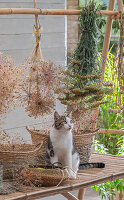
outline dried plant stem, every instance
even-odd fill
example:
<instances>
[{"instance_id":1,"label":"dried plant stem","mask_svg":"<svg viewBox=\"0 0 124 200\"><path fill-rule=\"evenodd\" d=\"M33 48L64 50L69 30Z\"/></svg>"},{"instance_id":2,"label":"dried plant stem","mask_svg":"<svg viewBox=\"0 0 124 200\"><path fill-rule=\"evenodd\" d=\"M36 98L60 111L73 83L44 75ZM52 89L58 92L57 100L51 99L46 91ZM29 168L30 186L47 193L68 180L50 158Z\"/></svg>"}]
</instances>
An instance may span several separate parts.
<instances>
[{"instance_id":1,"label":"dried plant stem","mask_svg":"<svg viewBox=\"0 0 124 200\"><path fill-rule=\"evenodd\" d=\"M19 74L20 76L21 72L22 74L27 64L31 58L36 48L36 46L35 46L28 58L22 68L20 73Z\"/></svg>"}]
</instances>

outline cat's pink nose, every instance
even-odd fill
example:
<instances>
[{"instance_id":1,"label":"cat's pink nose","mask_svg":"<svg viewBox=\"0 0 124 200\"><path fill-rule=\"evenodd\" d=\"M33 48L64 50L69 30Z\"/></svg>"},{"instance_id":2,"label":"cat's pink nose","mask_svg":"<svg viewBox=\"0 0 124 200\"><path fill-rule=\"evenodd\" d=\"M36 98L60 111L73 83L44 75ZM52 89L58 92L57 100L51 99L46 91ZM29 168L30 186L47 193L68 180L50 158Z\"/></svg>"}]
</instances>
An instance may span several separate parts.
<instances>
[{"instance_id":1,"label":"cat's pink nose","mask_svg":"<svg viewBox=\"0 0 124 200\"><path fill-rule=\"evenodd\" d=\"M71 128L71 125L69 125L69 128Z\"/></svg>"}]
</instances>

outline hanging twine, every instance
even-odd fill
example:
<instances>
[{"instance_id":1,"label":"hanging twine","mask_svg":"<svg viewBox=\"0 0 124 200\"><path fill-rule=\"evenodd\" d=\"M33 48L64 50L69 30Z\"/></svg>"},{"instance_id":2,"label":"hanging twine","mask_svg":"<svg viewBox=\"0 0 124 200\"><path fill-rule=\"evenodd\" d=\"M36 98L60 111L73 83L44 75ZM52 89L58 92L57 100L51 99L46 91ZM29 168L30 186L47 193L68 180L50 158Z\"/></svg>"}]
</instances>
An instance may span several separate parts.
<instances>
[{"instance_id":1,"label":"hanging twine","mask_svg":"<svg viewBox=\"0 0 124 200\"><path fill-rule=\"evenodd\" d=\"M40 41L39 30L34 27L36 26L33 26L33 36L35 36L36 40L36 45L39 45Z\"/></svg>"}]
</instances>

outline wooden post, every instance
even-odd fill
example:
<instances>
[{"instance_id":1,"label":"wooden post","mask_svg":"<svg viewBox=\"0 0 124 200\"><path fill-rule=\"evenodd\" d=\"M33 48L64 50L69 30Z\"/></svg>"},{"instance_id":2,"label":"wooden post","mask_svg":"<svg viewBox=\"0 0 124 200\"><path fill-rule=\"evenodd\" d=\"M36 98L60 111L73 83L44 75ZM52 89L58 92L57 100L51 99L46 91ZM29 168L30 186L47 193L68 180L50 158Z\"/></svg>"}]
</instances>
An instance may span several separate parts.
<instances>
[{"instance_id":1,"label":"wooden post","mask_svg":"<svg viewBox=\"0 0 124 200\"><path fill-rule=\"evenodd\" d=\"M80 189L78 193L78 199L80 200L84 200L85 190L87 189L82 188L84 189Z\"/></svg>"},{"instance_id":2,"label":"wooden post","mask_svg":"<svg viewBox=\"0 0 124 200\"><path fill-rule=\"evenodd\" d=\"M119 194L119 200L123 200L123 194L122 189Z\"/></svg>"},{"instance_id":3,"label":"wooden post","mask_svg":"<svg viewBox=\"0 0 124 200\"><path fill-rule=\"evenodd\" d=\"M111 200L114 200L113 194L111 197Z\"/></svg>"},{"instance_id":4,"label":"wooden post","mask_svg":"<svg viewBox=\"0 0 124 200\"><path fill-rule=\"evenodd\" d=\"M75 49L77 47L78 39L78 16L69 16L71 15L67 16L67 63L69 63L69 57L71 57L71 53L72 53L71 51ZM67 9L75 9L77 8L79 4L78 0L67 0Z\"/></svg>"},{"instance_id":5,"label":"wooden post","mask_svg":"<svg viewBox=\"0 0 124 200\"><path fill-rule=\"evenodd\" d=\"M102 57L103 61L101 63L101 67L102 73L101 80L105 79L104 78L104 75L106 63L108 52L110 40L111 31L112 27L112 17L110 16L108 16L107 19L105 31L104 43L103 44ZM97 120L96 120L98 117L98 109L100 108L96 108L92 113L92 118L93 122L95 119L95 123L92 124L92 129L95 129L96 127ZM114 10L115 0L109 0L109 5L108 10L112 11Z\"/></svg>"},{"instance_id":6,"label":"wooden post","mask_svg":"<svg viewBox=\"0 0 124 200\"><path fill-rule=\"evenodd\" d=\"M124 23L124 18L122 14L123 10L123 0L117 0L118 8L119 13L120 11L120 48L119 63L120 67L118 67L122 69L121 74L122 72L123 80L122 78L123 82L122 86L123 85L124 87L124 67L123 60L124 54L123 56L124 44L124 37L123 39L124 35L124 26L123 21ZM124 88L123 91L123 117L122 121L124 122Z\"/></svg>"},{"instance_id":7,"label":"wooden post","mask_svg":"<svg viewBox=\"0 0 124 200\"><path fill-rule=\"evenodd\" d=\"M118 10L119 11L123 11L123 0L117 0Z\"/></svg>"},{"instance_id":8,"label":"wooden post","mask_svg":"<svg viewBox=\"0 0 124 200\"><path fill-rule=\"evenodd\" d=\"M103 44L102 57L103 61L102 62L102 80L104 79L104 75L106 63L108 52L110 40L112 25L112 19L109 15L107 18L107 19L105 31L104 43ZM115 0L110 0L109 2L109 6L108 10L114 10Z\"/></svg>"}]
</instances>

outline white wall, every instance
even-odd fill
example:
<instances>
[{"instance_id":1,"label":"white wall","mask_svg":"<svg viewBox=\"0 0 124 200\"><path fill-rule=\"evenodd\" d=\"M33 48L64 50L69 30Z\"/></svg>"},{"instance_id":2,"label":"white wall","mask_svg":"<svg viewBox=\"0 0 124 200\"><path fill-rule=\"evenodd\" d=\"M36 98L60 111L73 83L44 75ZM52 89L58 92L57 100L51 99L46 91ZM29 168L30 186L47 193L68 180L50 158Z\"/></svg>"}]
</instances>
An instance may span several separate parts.
<instances>
[{"instance_id":1,"label":"white wall","mask_svg":"<svg viewBox=\"0 0 124 200\"><path fill-rule=\"evenodd\" d=\"M7 55L12 56L16 63L16 64L21 66L22 63L24 63L33 49L35 44L35 37L33 37L33 26L35 22L33 15L0 15L0 51ZM60 64L65 65L66 59L66 45L65 40L66 36L65 25L65 16L39 16L39 22L43 28L41 42L41 47L44 59L48 61L51 60L55 62L58 66ZM25 112L24 113L24 108L18 108L12 112L7 114L7 117L3 121L4 123L2 127L4 129L23 126L27 125L41 122L41 118L36 120L33 118L29 118ZM21 8L33 8L33 0L25 0L27 1L21 0L0 0L0 8L12 8L16 7ZM45 8L52 9L65 9L65 0L36 0L36 7L41 9ZM23 136L27 142L30 142L30 137L25 128L19 128L17 129L6 130L7 133L17 133ZM58 104L57 109L61 111L59 112L64 112L64 107L57 103ZM48 122L48 118L44 121Z\"/></svg>"}]
</instances>

